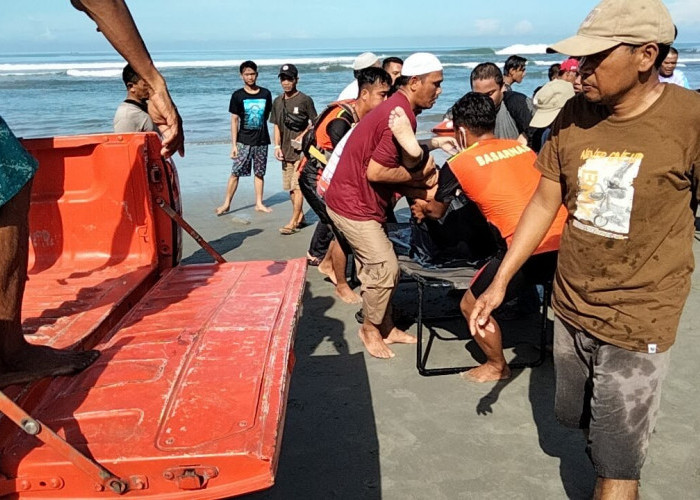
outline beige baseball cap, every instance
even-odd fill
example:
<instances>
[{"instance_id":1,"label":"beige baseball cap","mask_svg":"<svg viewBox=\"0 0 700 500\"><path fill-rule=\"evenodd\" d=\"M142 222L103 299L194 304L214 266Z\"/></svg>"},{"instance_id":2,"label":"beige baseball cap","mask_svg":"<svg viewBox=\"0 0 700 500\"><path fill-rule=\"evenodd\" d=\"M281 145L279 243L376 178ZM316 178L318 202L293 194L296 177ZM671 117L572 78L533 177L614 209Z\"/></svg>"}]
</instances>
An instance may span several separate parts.
<instances>
[{"instance_id":1,"label":"beige baseball cap","mask_svg":"<svg viewBox=\"0 0 700 500\"><path fill-rule=\"evenodd\" d=\"M533 103L535 110L530 126L534 128L544 128L549 126L554 120L567 101L575 95L573 85L569 82L558 78L547 83L537 92L533 98Z\"/></svg>"},{"instance_id":2,"label":"beige baseball cap","mask_svg":"<svg viewBox=\"0 0 700 500\"><path fill-rule=\"evenodd\" d=\"M670 45L674 41L676 33L675 27L668 9L660 0L602 0L588 15L580 26L576 35L556 43L547 48L548 53L556 52L571 56L582 57L602 52L623 43L634 45L641 45L645 43L653 42Z\"/></svg>"}]
</instances>

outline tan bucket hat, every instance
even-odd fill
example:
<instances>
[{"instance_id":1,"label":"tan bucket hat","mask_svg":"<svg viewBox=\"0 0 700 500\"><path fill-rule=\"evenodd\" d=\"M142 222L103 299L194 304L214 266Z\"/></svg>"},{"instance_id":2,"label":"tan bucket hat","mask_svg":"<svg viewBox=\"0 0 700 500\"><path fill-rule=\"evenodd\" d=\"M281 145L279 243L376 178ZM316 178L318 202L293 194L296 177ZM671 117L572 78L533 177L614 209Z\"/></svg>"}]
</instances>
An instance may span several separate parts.
<instances>
[{"instance_id":1,"label":"tan bucket hat","mask_svg":"<svg viewBox=\"0 0 700 500\"><path fill-rule=\"evenodd\" d=\"M547 48L548 53L556 52L571 56L580 57L591 55L607 50L621 44L641 45L645 43L654 42L662 44L672 44L675 38L676 30L668 9L660 0L602 0L588 15L580 26L576 35L556 43Z\"/></svg>"},{"instance_id":2,"label":"tan bucket hat","mask_svg":"<svg viewBox=\"0 0 700 500\"><path fill-rule=\"evenodd\" d=\"M536 128L543 128L547 127L552 123L566 103L570 99L575 95L573 86L570 82L559 79L555 79L545 84L534 96L533 101L535 112L529 126Z\"/></svg>"}]
</instances>

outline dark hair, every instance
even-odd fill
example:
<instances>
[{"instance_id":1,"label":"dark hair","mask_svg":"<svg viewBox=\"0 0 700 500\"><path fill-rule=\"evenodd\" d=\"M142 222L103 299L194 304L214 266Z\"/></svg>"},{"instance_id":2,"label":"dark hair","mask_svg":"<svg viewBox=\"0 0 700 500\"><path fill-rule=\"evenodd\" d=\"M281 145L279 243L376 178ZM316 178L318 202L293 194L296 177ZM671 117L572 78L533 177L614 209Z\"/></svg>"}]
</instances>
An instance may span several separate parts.
<instances>
[{"instance_id":1,"label":"dark hair","mask_svg":"<svg viewBox=\"0 0 700 500\"><path fill-rule=\"evenodd\" d=\"M676 48L671 46L669 48L669 54L679 55L678 54L678 52Z\"/></svg>"},{"instance_id":2,"label":"dark hair","mask_svg":"<svg viewBox=\"0 0 700 500\"><path fill-rule=\"evenodd\" d=\"M397 64L403 65L403 61L400 57L388 57L383 60L382 64L382 68L386 70L390 64L394 63Z\"/></svg>"},{"instance_id":3,"label":"dark hair","mask_svg":"<svg viewBox=\"0 0 700 500\"><path fill-rule=\"evenodd\" d=\"M249 68L256 72L257 74L257 64L251 60L247 60L241 63L239 68L240 74L243 74L244 70L248 68Z\"/></svg>"},{"instance_id":4,"label":"dark hair","mask_svg":"<svg viewBox=\"0 0 700 500\"><path fill-rule=\"evenodd\" d=\"M508 75L511 70L523 69L526 65L527 59L517 55L510 55L505 62L503 72L504 75Z\"/></svg>"},{"instance_id":5,"label":"dark hair","mask_svg":"<svg viewBox=\"0 0 700 500\"><path fill-rule=\"evenodd\" d=\"M553 63L549 68L548 73L548 77L550 81L556 77L557 77L560 71L561 65L560 63Z\"/></svg>"},{"instance_id":6,"label":"dark hair","mask_svg":"<svg viewBox=\"0 0 700 500\"><path fill-rule=\"evenodd\" d=\"M464 127L474 134L478 136L494 131L496 118L496 108L492 99L486 95L473 92L469 92L457 101L451 109L453 122L455 127Z\"/></svg>"},{"instance_id":7,"label":"dark hair","mask_svg":"<svg viewBox=\"0 0 700 500\"><path fill-rule=\"evenodd\" d=\"M470 76L470 83L473 88L473 82L477 80L485 80L494 79L499 87L503 85L503 75L498 67L494 63L488 62L486 63L481 63L475 67Z\"/></svg>"},{"instance_id":8,"label":"dark hair","mask_svg":"<svg viewBox=\"0 0 700 500\"><path fill-rule=\"evenodd\" d=\"M122 75L122 79L124 83L128 89L128 84L131 83L135 84L142 79L140 75L134 71L134 70L129 63L123 68Z\"/></svg>"},{"instance_id":9,"label":"dark hair","mask_svg":"<svg viewBox=\"0 0 700 500\"><path fill-rule=\"evenodd\" d=\"M358 71L357 81L358 83L358 90L360 91L364 88L371 86L378 83L384 83L389 86L391 86L391 77L384 69L376 67L369 67Z\"/></svg>"}]
</instances>

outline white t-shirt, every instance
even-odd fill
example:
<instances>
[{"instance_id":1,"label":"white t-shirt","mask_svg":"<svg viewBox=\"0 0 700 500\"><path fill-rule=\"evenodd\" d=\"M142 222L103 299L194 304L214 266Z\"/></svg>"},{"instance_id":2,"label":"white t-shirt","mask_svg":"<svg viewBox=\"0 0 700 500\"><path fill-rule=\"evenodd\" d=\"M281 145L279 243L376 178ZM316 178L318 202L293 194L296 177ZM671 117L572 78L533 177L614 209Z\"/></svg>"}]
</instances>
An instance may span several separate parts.
<instances>
[{"instance_id":1,"label":"white t-shirt","mask_svg":"<svg viewBox=\"0 0 700 500\"><path fill-rule=\"evenodd\" d=\"M669 77L664 77L659 74L659 80L663 83L672 83L688 89L690 88L689 82L683 73L679 70L675 70L673 74Z\"/></svg>"}]
</instances>

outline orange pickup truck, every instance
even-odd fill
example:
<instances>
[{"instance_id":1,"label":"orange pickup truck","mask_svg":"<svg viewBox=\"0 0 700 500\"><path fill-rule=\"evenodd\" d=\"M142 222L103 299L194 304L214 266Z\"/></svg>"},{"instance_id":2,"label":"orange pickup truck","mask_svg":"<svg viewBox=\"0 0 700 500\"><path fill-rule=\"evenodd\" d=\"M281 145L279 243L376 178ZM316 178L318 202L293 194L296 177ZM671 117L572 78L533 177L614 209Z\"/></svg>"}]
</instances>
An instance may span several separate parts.
<instances>
[{"instance_id":1,"label":"orange pickup truck","mask_svg":"<svg viewBox=\"0 0 700 500\"><path fill-rule=\"evenodd\" d=\"M22 387L7 387L3 392L29 415L21 429L7 417L0 418L0 496L19 498L96 498L125 497L201 499L223 498L266 488L274 483L293 359L293 343L305 281L306 260L178 265L181 249L181 230L166 211L181 213L178 181L174 164L159 157L160 141L152 134L94 135L25 140L23 145L41 162L33 186L30 220L31 251L23 311L25 333L30 342L68 349L98 349L102 354L94 364L78 376L47 379ZM36 439L42 426L66 440L69 452Z\"/></svg>"}]
</instances>

